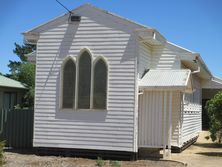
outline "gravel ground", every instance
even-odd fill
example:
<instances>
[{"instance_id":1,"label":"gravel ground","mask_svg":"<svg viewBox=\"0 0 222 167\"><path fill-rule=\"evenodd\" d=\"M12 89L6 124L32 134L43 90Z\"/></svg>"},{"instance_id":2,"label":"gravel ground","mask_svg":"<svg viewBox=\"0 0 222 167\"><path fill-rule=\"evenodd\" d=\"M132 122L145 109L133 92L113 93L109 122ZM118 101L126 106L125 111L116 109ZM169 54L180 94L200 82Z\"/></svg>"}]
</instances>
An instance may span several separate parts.
<instances>
[{"instance_id":1,"label":"gravel ground","mask_svg":"<svg viewBox=\"0 0 222 167\"><path fill-rule=\"evenodd\" d=\"M7 163L2 166L7 167L96 167L96 160L79 158L62 157L50 156L39 156L32 154L24 154L18 153L6 152L5 154ZM120 161L121 167L180 167L184 166L181 163L169 161L165 161L159 160L161 161L147 160L140 160L136 161ZM109 167L109 161L105 161L106 163L107 164L103 167Z\"/></svg>"},{"instance_id":2,"label":"gravel ground","mask_svg":"<svg viewBox=\"0 0 222 167\"><path fill-rule=\"evenodd\" d=\"M172 160L180 161L188 164L188 166L195 167L222 167L222 145L213 144L211 140L205 140L205 136L209 135L208 131L202 131L196 143L188 148L183 152L178 154L174 153L172 156ZM62 157L52 156L40 156L33 154L29 153L29 154L13 152L6 151L5 153L6 163L3 167L96 167L96 160L79 158ZM181 167L184 165L177 162L167 161L141 160L136 161L124 161L120 162L121 167ZM105 167L109 167L109 161L106 161Z\"/></svg>"},{"instance_id":3,"label":"gravel ground","mask_svg":"<svg viewBox=\"0 0 222 167\"><path fill-rule=\"evenodd\" d=\"M191 146L185 150L181 153L177 154L173 154L172 157L175 160L181 161L187 163L188 165L188 167L222 167L222 145L217 144L213 143L210 139L208 140L205 139L206 136L209 136L209 132L207 131L202 131L196 143Z\"/></svg>"}]
</instances>

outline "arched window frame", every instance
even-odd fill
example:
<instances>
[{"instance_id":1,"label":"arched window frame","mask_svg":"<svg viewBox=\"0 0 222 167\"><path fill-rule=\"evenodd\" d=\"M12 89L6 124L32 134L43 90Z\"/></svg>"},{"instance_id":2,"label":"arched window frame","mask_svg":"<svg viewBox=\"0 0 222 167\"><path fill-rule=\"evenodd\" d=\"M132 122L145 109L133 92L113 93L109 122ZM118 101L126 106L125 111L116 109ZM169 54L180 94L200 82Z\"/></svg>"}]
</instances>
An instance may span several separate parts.
<instances>
[{"instance_id":1,"label":"arched window frame","mask_svg":"<svg viewBox=\"0 0 222 167\"><path fill-rule=\"evenodd\" d=\"M92 66L93 70L93 76L92 80L93 80L92 86L92 90L94 90L94 71L96 63L100 60L103 60L104 64L105 63L107 71L105 72L107 72L106 76L107 74L106 85L106 104L105 109L94 109L97 110L107 110L108 102L108 87L109 75L108 75L109 73L108 62L105 57L100 55L101 56L98 56L94 59L93 64L93 68ZM94 92L92 94L92 108L94 108L93 104L93 100Z\"/></svg>"},{"instance_id":2,"label":"arched window frame","mask_svg":"<svg viewBox=\"0 0 222 167\"><path fill-rule=\"evenodd\" d=\"M67 56L63 61L60 69L60 93L59 106L60 110L70 110L71 108L69 109L63 108L63 81L64 75L63 77L65 64L66 64L68 60L74 61L73 62L75 65L76 69L76 73L75 77L76 75L75 82L75 94L74 103L73 101L74 107L71 109L75 109L76 108L75 104L76 98L76 88L77 72L77 65L76 60L75 58L71 56Z\"/></svg>"},{"instance_id":3,"label":"arched window frame","mask_svg":"<svg viewBox=\"0 0 222 167\"><path fill-rule=\"evenodd\" d=\"M76 59L77 68L76 83L76 87L75 98L76 96L75 105L75 109L78 110L90 110L92 109L93 101L92 103L93 93L92 87L93 81L93 61L94 61L93 57L94 57L90 49L86 47L82 48L77 56L77 61ZM90 108L88 109L79 109L78 106L78 93L79 89L78 91L79 83L79 64L80 58L84 52L87 52L89 55L91 59L91 73L90 88Z\"/></svg>"},{"instance_id":4,"label":"arched window frame","mask_svg":"<svg viewBox=\"0 0 222 167\"><path fill-rule=\"evenodd\" d=\"M109 72L109 68L107 59L103 56L100 55L95 57L92 53L90 49L86 47L82 48L76 57L71 56L67 56L63 61L60 70L60 91L59 106L60 110L64 111L68 110L66 111L81 111L79 110L90 111L107 110L108 102L108 98ZM91 61L91 69L90 94L90 108L88 109L79 109L78 106L78 100L79 74L79 62L81 55L85 52L86 52L90 55ZM101 58L104 62L107 68L107 81L106 92L107 90L106 97L106 108L104 109L93 109L93 98L94 80L94 71L95 65ZM71 109L64 109L62 105L63 99L63 75L64 67L67 61L71 59L73 61L76 67L76 71L75 86L75 90L74 107Z\"/></svg>"}]
</instances>

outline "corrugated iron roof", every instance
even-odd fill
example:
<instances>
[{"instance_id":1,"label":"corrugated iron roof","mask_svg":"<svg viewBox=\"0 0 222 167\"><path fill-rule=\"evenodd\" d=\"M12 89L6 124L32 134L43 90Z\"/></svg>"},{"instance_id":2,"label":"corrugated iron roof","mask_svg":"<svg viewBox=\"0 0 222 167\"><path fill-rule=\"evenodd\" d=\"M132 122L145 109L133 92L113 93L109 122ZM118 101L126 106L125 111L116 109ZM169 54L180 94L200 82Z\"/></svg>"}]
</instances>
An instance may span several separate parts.
<instances>
[{"instance_id":1,"label":"corrugated iron roof","mask_svg":"<svg viewBox=\"0 0 222 167\"><path fill-rule=\"evenodd\" d=\"M188 91L186 92L192 91L191 76L190 78L191 71L188 69L182 69L180 70L151 70L145 74L145 75L139 82L139 87L142 89L151 89L149 90L156 89L166 89L181 90Z\"/></svg>"},{"instance_id":2,"label":"corrugated iron roof","mask_svg":"<svg viewBox=\"0 0 222 167\"><path fill-rule=\"evenodd\" d=\"M26 89L26 88L21 82L8 78L4 76L0 75L0 87L8 87L15 88Z\"/></svg>"},{"instance_id":3,"label":"corrugated iron roof","mask_svg":"<svg viewBox=\"0 0 222 167\"><path fill-rule=\"evenodd\" d=\"M211 80L206 80L206 81L202 83L202 88L205 89L222 89L222 79L219 78L214 76Z\"/></svg>"}]
</instances>

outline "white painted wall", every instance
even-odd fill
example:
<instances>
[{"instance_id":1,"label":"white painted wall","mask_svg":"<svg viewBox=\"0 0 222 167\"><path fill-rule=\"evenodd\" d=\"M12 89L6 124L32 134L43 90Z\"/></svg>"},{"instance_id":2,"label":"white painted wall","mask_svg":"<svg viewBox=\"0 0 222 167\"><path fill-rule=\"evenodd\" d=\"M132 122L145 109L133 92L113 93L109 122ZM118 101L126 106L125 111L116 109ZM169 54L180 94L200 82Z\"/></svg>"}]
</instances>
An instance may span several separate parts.
<instances>
[{"instance_id":1,"label":"white painted wall","mask_svg":"<svg viewBox=\"0 0 222 167\"><path fill-rule=\"evenodd\" d=\"M137 90L137 71L140 79L145 69L181 69L181 64L178 58L178 51L173 50L174 46L156 47L151 48L142 44L137 48L134 30L142 27L137 25L97 10L88 6L85 6L75 11L75 13L81 15L82 19L80 24L67 24L68 15L59 18L35 30L41 34L37 44L36 73L35 108L34 131L34 138L33 143L35 147L52 147L93 149L127 151L137 152L137 143L138 144L159 147L163 145L163 138L161 138L163 128L161 120L162 116L162 97L163 92L156 92L146 93L139 98L139 134L137 134ZM108 107L106 112L96 111L69 111L63 112L59 111L60 73L61 64L65 57L70 56L76 58L81 49L86 47L90 49L94 58L98 56L104 56L108 63L109 68L108 81ZM172 145L178 146L181 141L181 134L183 134L183 141L188 140L185 138L197 130L185 131L190 126L188 117L185 112L189 107L193 106L193 101L184 111L184 117L182 123L180 117L181 96L179 92L173 92L172 129ZM198 121L191 126L199 126ZM183 122L183 129L180 127ZM138 143L136 142L139 135ZM139 48L139 53L136 52Z\"/></svg>"},{"instance_id":2,"label":"white painted wall","mask_svg":"<svg viewBox=\"0 0 222 167\"><path fill-rule=\"evenodd\" d=\"M162 148L164 144L164 139L166 144L167 142L168 144L168 131L169 123L168 125L169 115L169 111L170 107L169 100L169 92L167 92L166 101L165 103L164 100L164 91L146 91L141 95L139 97L139 147L160 148ZM181 96L180 92L176 91L175 90L172 94L172 128L171 145L176 146L180 145L179 144L180 128L180 121L181 111L180 113ZM165 124L164 122L164 103L166 104L166 113ZM165 129L165 136L164 133L164 127Z\"/></svg>"},{"instance_id":3,"label":"white painted wall","mask_svg":"<svg viewBox=\"0 0 222 167\"><path fill-rule=\"evenodd\" d=\"M200 80L199 78L193 75L193 84L194 92L191 94L185 94L184 107L183 114L182 119L183 117L182 139L183 142L185 142L198 135L198 134L202 129L201 123L202 107L202 97L201 93L202 93L201 89Z\"/></svg>"},{"instance_id":4,"label":"white painted wall","mask_svg":"<svg viewBox=\"0 0 222 167\"><path fill-rule=\"evenodd\" d=\"M141 42L139 43L139 47L138 72L139 78L141 78L143 74L146 69L180 69L181 67L181 63L179 59L178 58L178 50L175 49L175 45L173 48L170 44L166 44L163 46L149 46Z\"/></svg>"},{"instance_id":5,"label":"white painted wall","mask_svg":"<svg viewBox=\"0 0 222 167\"><path fill-rule=\"evenodd\" d=\"M151 47L148 46L142 43L140 43L139 46L139 56L138 60L139 64L138 66L139 78L142 78L142 76L147 69L151 69L152 67L151 68L152 62L152 52Z\"/></svg>"},{"instance_id":6,"label":"white painted wall","mask_svg":"<svg viewBox=\"0 0 222 167\"><path fill-rule=\"evenodd\" d=\"M170 48L166 45L162 47L157 47L153 48L152 53L152 68L155 69L180 69L180 61L179 61L177 52L176 52Z\"/></svg>"},{"instance_id":7,"label":"white painted wall","mask_svg":"<svg viewBox=\"0 0 222 167\"><path fill-rule=\"evenodd\" d=\"M184 110L182 110L181 106L183 102L182 99L182 93L173 94L173 100L172 123L172 137L171 142L172 146L176 146L180 147L185 142L196 136L201 129L201 101L202 97L201 94L201 90L200 79L194 76L193 77L193 85L195 90L193 94L186 94L185 97ZM138 65L139 71L139 77L140 79L145 69L179 69L183 68L179 59L178 58L180 53L187 52L173 45L167 44L163 47L150 47L140 43L139 66ZM147 133L143 126L150 127L154 126L155 127L159 127L155 125L150 126L150 124L154 118L153 114L149 115L145 115L148 113L143 113L141 118L142 110L146 111L147 110L151 113L159 110L161 105L162 101L158 101L157 104L153 104L152 99L163 95L161 93L158 95L154 94L150 94L144 93L139 99L139 106L142 106L139 110L139 145L153 145L157 146L161 144L157 143L153 144L147 134L146 142L143 134L149 133L151 137L155 134L149 132L149 128ZM142 125L142 121L146 124L147 120L150 121L147 125ZM162 131L160 129L154 131ZM151 105L154 108L149 108ZM145 107L144 106L148 106L148 109ZM148 99L145 102L144 99ZM157 119L153 122L158 121Z\"/></svg>"},{"instance_id":8,"label":"white painted wall","mask_svg":"<svg viewBox=\"0 0 222 167\"><path fill-rule=\"evenodd\" d=\"M174 146L178 146L180 145L181 135L181 126L182 128L181 119L181 103L182 97L181 92L177 92L173 94L172 105L173 106L172 109L173 109L172 112L172 132L171 145Z\"/></svg>"},{"instance_id":9,"label":"white painted wall","mask_svg":"<svg viewBox=\"0 0 222 167\"><path fill-rule=\"evenodd\" d=\"M34 147L52 147L90 149L112 150L137 152L137 132L136 134L137 124L135 114L135 106L137 106L135 98L137 77L136 73L137 65L136 41L133 33L134 29L139 28L138 25L132 24L110 15L87 6L74 11L81 16L81 24L67 24L67 16L62 17L46 25L39 29L40 35L37 45L36 74L35 105L34 136L33 142ZM60 70L62 62L66 56L71 56L76 57L83 47L88 47L91 51L94 58L98 56L104 56L108 63L109 68L108 81L108 107L106 112L96 111L67 111L62 112L59 110Z\"/></svg>"}]
</instances>

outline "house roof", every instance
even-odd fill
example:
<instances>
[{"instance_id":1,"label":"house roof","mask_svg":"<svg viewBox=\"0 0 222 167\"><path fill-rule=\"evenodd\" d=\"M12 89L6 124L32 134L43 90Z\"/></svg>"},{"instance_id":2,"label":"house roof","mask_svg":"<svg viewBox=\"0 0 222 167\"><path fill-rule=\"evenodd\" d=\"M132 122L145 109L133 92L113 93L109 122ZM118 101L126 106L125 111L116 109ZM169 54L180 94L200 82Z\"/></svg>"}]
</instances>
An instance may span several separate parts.
<instances>
[{"instance_id":1,"label":"house roof","mask_svg":"<svg viewBox=\"0 0 222 167\"><path fill-rule=\"evenodd\" d=\"M155 34L154 36L161 40L148 39L152 42L159 42L160 44L165 43L169 46L168 47L174 48L174 50L177 50L180 54L178 54L181 60L183 61L190 66L196 66L193 61L194 59L198 59L199 61L199 65L201 69L200 73L196 75L198 75L202 78L206 79L210 79L213 76L205 63L199 54L191 51L187 49L172 43L168 41L156 30L152 28L135 22L125 18L112 13L102 9L96 7L88 3L80 6L73 10L71 11L78 14L79 13L77 12L85 8L94 9L104 14L118 19L126 24L133 25L138 28L134 29L139 31L138 32L142 33L144 31L146 31L146 36L148 34L147 30L151 31L151 34ZM30 30L23 33L27 42L35 44L38 39L39 35L39 33L43 31L44 27L58 19L62 18L70 14L68 12L64 14L49 21ZM34 53L30 58L34 63L34 55L35 57ZM145 36L143 33L141 36ZM184 55L181 56L181 54L184 54ZM184 58L187 60L183 60ZM186 59L191 59L189 60Z\"/></svg>"},{"instance_id":2,"label":"house roof","mask_svg":"<svg viewBox=\"0 0 222 167\"><path fill-rule=\"evenodd\" d=\"M222 79L219 78L214 76L214 77L211 78L211 80L206 80L206 81L202 83L202 88L207 89L222 89Z\"/></svg>"},{"instance_id":3,"label":"house roof","mask_svg":"<svg viewBox=\"0 0 222 167\"><path fill-rule=\"evenodd\" d=\"M21 82L8 78L4 76L0 75L0 87L8 87L13 88L26 89L26 88Z\"/></svg>"},{"instance_id":4,"label":"house roof","mask_svg":"<svg viewBox=\"0 0 222 167\"><path fill-rule=\"evenodd\" d=\"M145 75L139 82L139 87L140 89L151 90L180 90L186 92L192 92L191 73L192 72L188 69L184 69L180 70L151 70L145 74Z\"/></svg>"},{"instance_id":5,"label":"house roof","mask_svg":"<svg viewBox=\"0 0 222 167\"><path fill-rule=\"evenodd\" d=\"M150 29L152 28L141 24L134 21L132 21L128 19L118 15L102 9L94 6L92 4L88 3L87 3L85 4L84 4L76 8L71 11L73 13L75 13L82 8L90 7L90 8L94 9L103 13L120 19L129 23L130 24L136 25L141 28L146 28ZM28 33L37 32L38 32L38 29L42 30L41 29L42 27L52 22L57 19L61 18L62 17L71 14L68 12L64 14L54 18L49 21L46 22L27 31L22 33L23 35Z\"/></svg>"}]
</instances>

